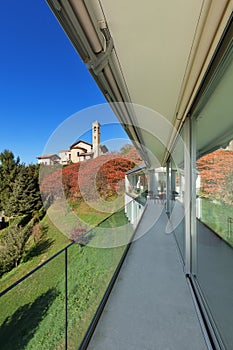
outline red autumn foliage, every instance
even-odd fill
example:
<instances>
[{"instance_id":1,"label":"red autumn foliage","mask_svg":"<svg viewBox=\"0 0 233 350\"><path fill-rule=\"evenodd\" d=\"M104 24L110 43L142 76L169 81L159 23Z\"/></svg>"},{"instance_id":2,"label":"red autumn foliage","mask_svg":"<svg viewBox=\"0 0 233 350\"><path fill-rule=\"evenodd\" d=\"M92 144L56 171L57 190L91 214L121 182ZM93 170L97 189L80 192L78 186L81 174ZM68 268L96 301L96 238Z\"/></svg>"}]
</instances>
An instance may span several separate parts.
<instances>
[{"instance_id":1,"label":"red autumn foliage","mask_svg":"<svg viewBox=\"0 0 233 350\"><path fill-rule=\"evenodd\" d=\"M96 201L100 195L104 199L116 195L116 191L120 189L116 186L120 181L124 180L125 173L135 165L134 163L124 158L117 156L110 155L106 155L81 163L78 175L78 180L79 188L81 195L84 199L92 201Z\"/></svg>"},{"instance_id":2,"label":"red autumn foliage","mask_svg":"<svg viewBox=\"0 0 233 350\"><path fill-rule=\"evenodd\" d=\"M112 196L116 196L119 192L124 193L124 184L123 184L126 172L135 166L135 163L129 160L125 157L110 154L75 164L68 165L61 169L56 169L52 173L50 170L49 174L43 177L40 187L44 201L48 201L48 206L55 199L62 197L63 193L69 199L73 201L79 202L84 199L94 201L100 196L104 199L106 199Z\"/></svg>"},{"instance_id":3,"label":"red autumn foliage","mask_svg":"<svg viewBox=\"0 0 233 350\"><path fill-rule=\"evenodd\" d=\"M233 151L219 149L200 158L197 162L197 170L199 171L201 178L201 197L212 198L223 201L227 203L232 203L232 195L233 173L232 165L233 163Z\"/></svg>"},{"instance_id":4,"label":"red autumn foliage","mask_svg":"<svg viewBox=\"0 0 233 350\"><path fill-rule=\"evenodd\" d=\"M80 194L78 182L79 181L78 177L80 165L80 163L76 163L78 164L72 164L64 167L62 171L62 181L64 188L65 196L67 197L71 197L75 199L78 199L80 196Z\"/></svg>"},{"instance_id":5,"label":"red autumn foliage","mask_svg":"<svg viewBox=\"0 0 233 350\"><path fill-rule=\"evenodd\" d=\"M63 192L62 179L62 169L58 167L54 166L56 167L41 166L40 169L40 190L43 202L48 206L54 201L54 199L62 197Z\"/></svg>"},{"instance_id":6,"label":"red autumn foliage","mask_svg":"<svg viewBox=\"0 0 233 350\"><path fill-rule=\"evenodd\" d=\"M128 170L132 169L136 164L125 158L118 156L104 163L97 174L96 181L98 188L99 194L100 192L101 197L105 198L109 197L118 193L124 193L124 184L125 174Z\"/></svg>"},{"instance_id":7,"label":"red autumn foliage","mask_svg":"<svg viewBox=\"0 0 233 350\"><path fill-rule=\"evenodd\" d=\"M140 155L134 146L130 145L126 145L121 148L120 156L125 158L135 163L136 166L142 163L143 160L142 159Z\"/></svg>"}]
</instances>

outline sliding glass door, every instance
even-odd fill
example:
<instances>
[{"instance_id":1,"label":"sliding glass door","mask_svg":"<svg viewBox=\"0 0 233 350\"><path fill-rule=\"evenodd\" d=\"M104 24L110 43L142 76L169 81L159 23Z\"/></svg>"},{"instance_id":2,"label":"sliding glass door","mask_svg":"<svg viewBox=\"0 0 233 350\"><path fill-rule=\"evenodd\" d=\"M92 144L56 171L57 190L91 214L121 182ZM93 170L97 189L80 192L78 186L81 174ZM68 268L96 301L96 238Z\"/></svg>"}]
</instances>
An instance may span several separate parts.
<instances>
[{"instance_id":1,"label":"sliding glass door","mask_svg":"<svg viewBox=\"0 0 233 350\"><path fill-rule=\"evenodd\" d=\"M196 151L196 165L193 171L196 190L196 198L193 206L196 212L196 223L192 235L196 238L196 243L193 247L193 254L195 258L193 266L193 280L204 308L208 315L212 328L217 336L217 341L221 348L232 349L233 345L233 243L233 92L233 44L229 41L226 52L216 67L208 84L193 112L192 120L193 134L193 141Z\"/></svg>"},{"instance_id":2,"label":"sliding glass door","mask_svg":"<svg viewBox=\"0 0 233 350\"><path fill-rule=\"evenodd\" d=\"M184 164L184 139L183 141L184 132L182 131L180 136L177 141L172 154L171 158L170 183L170 212L171 210L170 220L180 252L182 258L184 264L185 262L185 218L184 195L185 187Z\"/></svg>"}]
</instances>

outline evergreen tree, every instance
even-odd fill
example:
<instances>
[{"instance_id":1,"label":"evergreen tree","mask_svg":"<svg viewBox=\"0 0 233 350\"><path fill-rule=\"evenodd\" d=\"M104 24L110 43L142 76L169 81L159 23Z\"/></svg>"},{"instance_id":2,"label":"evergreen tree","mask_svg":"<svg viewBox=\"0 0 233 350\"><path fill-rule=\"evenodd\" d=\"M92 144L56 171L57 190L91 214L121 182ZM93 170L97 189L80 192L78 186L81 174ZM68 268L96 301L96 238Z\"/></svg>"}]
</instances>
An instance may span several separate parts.
<instances>
[{"instance_id":1,"label":"evergreen tree","mask_svg":"<svg viewBox=\"0 0 233 350\"><path fill-rule=\"evenodd\" d=\"M10 197L13 191L13 186L16 178L19 172L21 167L20 163L20 159L18 156L15 160L14 154L10 151L8 150L4 150L0 155L0 210L4 209L4 208Z\"/></svg>"},{"instance_id":2,"label":"evergreen tree","mask_svg":"<svg viewBox=\"0 0 233 350\"><path fill-rule=\"evenodd\" d=\"M23 166L18 174L12 187L12 192L9 199L4 208L5 212L7 216L15 216L27 214L31 214L37 211L41 208L42 204L38 187L38 182L36 178L29 173L28 169L24 166Z\"/></svg>"},{"instance_id":3,"label":"evergreen tree","mask_svg":"<svg viewBox=\"0 0 233 350\"><path fill-rule=\"evenodd\" d=\"M29 237L31 233L31 228L24 229L20 227L16 226L10 226L5 232L4 238L0 244L0 277L4 273L11 270L12 268L17 267L20 262L25 251L26 244Z\"/></svg>"}]
</instances>

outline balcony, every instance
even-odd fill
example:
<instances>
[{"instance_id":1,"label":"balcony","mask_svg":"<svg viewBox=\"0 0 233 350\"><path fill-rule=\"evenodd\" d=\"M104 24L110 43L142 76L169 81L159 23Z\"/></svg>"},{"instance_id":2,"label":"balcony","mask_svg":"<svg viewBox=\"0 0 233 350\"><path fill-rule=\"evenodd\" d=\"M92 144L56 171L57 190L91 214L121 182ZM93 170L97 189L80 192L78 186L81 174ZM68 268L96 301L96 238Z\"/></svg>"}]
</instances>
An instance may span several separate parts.
<instances>
[{"instance_id":1,"label":"balcony","mask_svg":"<svg viewBox=\"0 0 233 350\"><path fill-rule=\"evenodd\" d=\"M194 303L182 266L177 247L173 234L166 234L167 217L161 204L150 200L136 231L136 236L140 237L131 246L102 315L88 347L89 350L96 349L131 349L138 350L145 349L149 350L160 349L207 349Z\"/></svg>"},{"instance_id":2,"label":"balcony","mask_svg":"<svg viewBox=\"0 0 233 350\"><path fill-rule=\"evenodd\" d=\"M123 230L115 222L116 213L94 229L84 235L84 240L72 243L5 290L0 293L0 342L2 350L17 349L43 350L54 349L154 349L233 349L232 315L233 301L233 284L231 276L233 261L232 163L233 155L232 100L233 80L233 0L183 2L181 9L179 1L165 2L155 0L149 1L147 6L135 1L100 1L46 0L130 138L137 146L148 170L148 187L142 172L135 181L129 182L127 205L121 212L131 221ZM130 200L147 189L149 195L155 191L164 195L164 180L150 176L159 165L166 166L167 210L175 227L174 232L166 233L168 221L164 207L163 196L151 196L142 217L144 202L134 202ZM119 234L122 239L120 247L93 250L85 245L91 241L97 245L104 243L105 235L98 235L98 228L113 228L110 242L118 242ZM83 272L86 263L88 270Z\"/></svg>"},{"instance_id":3,"label":"balcony","mask_svg":"<svg viewBox=\"0 0 233 350\"><path fill-rule=\"evenodd\" d=\"M168 220L164 210L164 204L157 200L148 200L143 215L143 204L134 200L135 206L134 214L130 219L134 221L122 227L114 227L113 234L114 238L123 232L127 235L127 241L134 237L132 243L117 248L98 249L86 246L84 250L92 249L92 270L88 277L87 283L82 281L82 267L79 258L88 263L82 245L91 240L98 241L98 228L105 229L113 226L116 215L132 214L132 201L122 211L114 214L96 228L85 234L80 249L80 244L72 243L43 264L1 293L0 304L5 307L1 317L0 337L1 343L1 349L39 349L55 348L59 345L61 349L116 349L206 349L205 342L189 287L184 274L176 243L173 234L166 234L165 230ZM108 274L104 273L104 262L109 255L111 263L108 267ZM99 277L96 283L93 277L97 272ZM80 298L84 294L85 304ZM101 292L96 292L101 284ZM98 253L98 262L94 260ZM133 233L135 224L138 228ZM142 206L138 211L138 205ZM36 282L37 288L33 287Z\"/></svg>"}]
</instances>

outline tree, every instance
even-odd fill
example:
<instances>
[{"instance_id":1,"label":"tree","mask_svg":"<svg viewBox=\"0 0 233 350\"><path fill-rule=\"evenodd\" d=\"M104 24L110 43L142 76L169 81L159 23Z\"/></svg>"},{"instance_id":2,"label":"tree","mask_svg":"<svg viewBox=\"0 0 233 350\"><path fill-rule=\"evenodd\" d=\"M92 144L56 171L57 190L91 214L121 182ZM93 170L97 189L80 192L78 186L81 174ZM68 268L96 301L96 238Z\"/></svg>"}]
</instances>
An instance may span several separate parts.
<instances>
[{"instance_id":1,"label":"tree","mask_svg":"<svg viewBox=\"0 0 233 350\"><path fill-rule=\"evenodd\" d=\"M197 169L200 174L201 182L200 195L205 198L216 199L224 202L229 204L233 203L232 202L232 173L233 151L220 149L208 154L207 154L200 158L197 162Z\"/></svg>"},{"instance_id":2,"label":"tree","mask_svg":"<svg viewBox=\"0 0 233 350\"><path fill-rule=\"evenodd\" d=\"M4 210L6 216L29 214L40 209L42 206L42 202L40 197L39 184L38 177L39 179L39 166L33 164L26 166L24 164L20 164L20 157L15 158L14 154L8 150L4 150L0 155L0 210Z\"/></svg>"},{"instance_id":3,"label":"tree","mask_svg":"<svg viewBox=\"0 0 233 350\"><path fill-rule=\"evenodd\" d=\"M20 159L18 156L15 160L14 154L10 151L8 150L4 150L0 155L0 209L3 210L10 197L13 191L13 186L16 178L19 172L21 167L20 163Z\"/></svg>"},{"instance_id":4,"label":"tree","mask_svg":"<svg viewBox=\"0 0 233 350\"><path fill-rule=\"evenodd\" d=\"M0 245L0 277L4 273L11 270L12 268L17 267L21 260L24 252L27 241L30 235L30 229L24 229L20 227L16 226L10 226L5 233L3 242Z\"/></svg>"},{"instance_id":5,"label":"tree","mask_svg":"<svg viewBox=\"0 0 233 350\"><path fill-rule=\"evenodd\" d=\"M133 147L131 144L126 144L122 146L120 150L120 154L123 155L128 154Z\"/></svg>"},{"instance_id":6,"label":"tree","mask_svg":"<svg viewBox=\"0 0 233 350\"><path fill-rule=\"evenodd\" d=\"M131 161L119 156L111 159L103 164L103 165L98 172L96 177L96 181L100 195L105 199L109 197L114 196L113 197L117 195L117 193L123 195L125 189L124 186L125 174L128 170L132 169L136 164Z\"/></svg>"},{"instance_id":7,"label":"tree","mask_svg":"<svg viewBox=\"0 0 233 350\"><path fill-rule=\"evenodd\" d=\"M62 184L62 170L56 166L49 167L47 166L41 166L40 177L40 188L42 199L46 209L52 204L54 200L55 200L62 197L63 193Z\"/></svg>"},{"instance_id":8,"label":"tree","mask_svg":"<svg viewBox=\"0 0 233 350\"><path fill-rule=\"evenodd\" d=\"M225 181L223 192L223 198L224 202L232 206L233 206L233 171L232 171L226 176Z\"/></svg>"},{"instance_id":9,"label":"tree","mask_svg":"<svg viewBox=\"0 0 233 350\"><path fill-rule=\"evenodd\" d=\"M62 174L62 180L66 197L69 198L75 198L76 201L79 201L81 199L81 195L79 187L78 179L79 173L80 163L75 163L77 164L72 164L65 167L64 168Z\"/></svg>"},{"instance_id":10,"label":"tree","mask_svg":"<svg viewBox=\"0 0 233 350\"><path fill-rule=\"evenodd\" d=\"M142 163L142 159L135 146L134 146L130 144L126 144L122 146L120 150L120 156L122 156L130 161L135 163L135 165L140 165L138 164Z\"/></svg>"},{"instance_id":11,"label":"tree","mask_svg":"<svg viewBox=\"0 0 233 350\"><path fill-rule=\"evenodd\" d=\"M12 192L9 199L5 205L4 209L7 216L15 216L27 214L31 214L39 210L42 206L42 204L36 178L29 173L28 169L24 166L22 166L20 171L17 176L12 186Z\"/></svg>"},{"instance_id":12,"label":"tree","mask_svg":"<svg viewBox=\"0 0 233 350\"><path fill-rule=\"evenodd\" d=\"M100 197L107 199L117 196L122 193L124 180L126 172L134 167L135 163L126 156L120 156L117 154L108 154L92 159L87 160L84 162L68 165L61 170L55 168L53 172L48 169L48 176L45 172L41 182L40 187L44 203L47 202L49 206L55 199L63 198L61 197L65 194L66 198L77 203L83 200L89 200L95 202Z\"/></svg>"}]
</instances>

